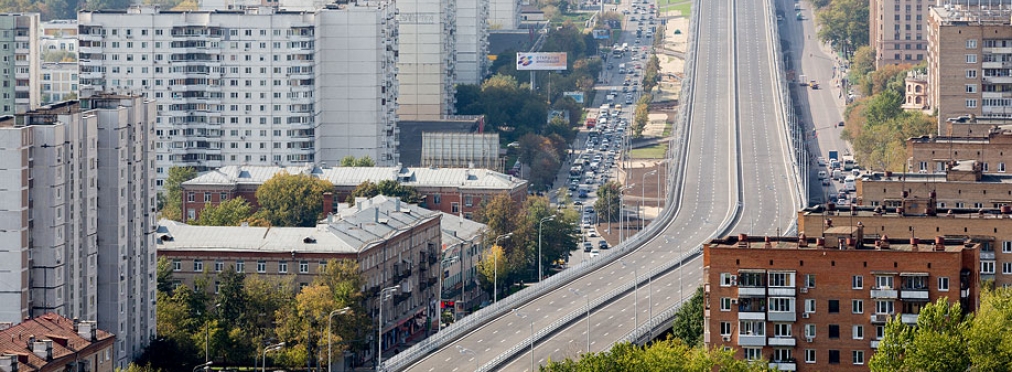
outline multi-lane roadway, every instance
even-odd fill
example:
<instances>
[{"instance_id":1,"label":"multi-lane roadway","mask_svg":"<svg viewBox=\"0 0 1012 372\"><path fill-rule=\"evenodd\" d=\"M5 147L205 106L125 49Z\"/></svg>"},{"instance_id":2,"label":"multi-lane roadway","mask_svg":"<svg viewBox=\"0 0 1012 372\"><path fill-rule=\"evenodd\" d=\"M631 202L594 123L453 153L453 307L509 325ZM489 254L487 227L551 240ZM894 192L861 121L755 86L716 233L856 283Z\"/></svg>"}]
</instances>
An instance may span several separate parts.
<instances>
[{"instance_id":1,"label":"multi-lane roadway","mask_svg":"<svg viewBox=\"0 0 1012 372\"><path fill-rule=\"evenodd\" d=\"M673 218L654 222L664 224L662 231L622 258L593 271L483 324L408 367L411 371L467 371L486 368L510 371L529 371L547 361L575 357L584 351L605 351L651 317L677 305L683 298L690 297L701 281L702 268L699 256L686 262L684 266L652 277L646 274L694 250L713 236L733 232L773 234L787 226L798 206L781 114L777 110L774 65L771 46L770 13L764 0L707 0L694 2L696 51L690 74L692 96L687 106L688 126L674 128L673 137L682 139L672 147L678 169ZM589 327L583 314L535 344L533 354L526 348L496 366L489 363L529 338L533 333L583 309L585 304L611 296L612 290L635 282L639 284L639 290L620 291L615 297L591 310Z\"/></svg>"}]
</instances>

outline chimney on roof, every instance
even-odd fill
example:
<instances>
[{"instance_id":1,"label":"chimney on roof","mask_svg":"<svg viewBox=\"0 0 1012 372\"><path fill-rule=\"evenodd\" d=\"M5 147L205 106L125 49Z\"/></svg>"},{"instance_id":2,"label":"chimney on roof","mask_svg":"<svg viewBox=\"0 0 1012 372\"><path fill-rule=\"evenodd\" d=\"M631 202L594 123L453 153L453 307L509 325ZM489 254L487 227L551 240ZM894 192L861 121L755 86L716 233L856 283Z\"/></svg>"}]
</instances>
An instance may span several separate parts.
<instances>
[{"instance_id":1,"label":"chimney on roof","mask_svg":"<svg viewBox=\"0 0 1012 372\"><path fill-rule=\"evenodd\" d=\"M0 372L18 372L18 356L14 354L2 354L0 357Z\"/></svg>"},{"instance_id":2,"label":"chimney on roof","mask_svg":"<svg viewBox=\"0 0 1012 372\"><path fill-rule=\"evenodd\" d=\"M881 244L880 245L881 248L884 249L888 249L890 246L887 235L883 234L880 239Z\"/></svg>"},{"instance_id":3,"label":"chimney on roof","mask_svg":"<svg viewBox=\"0 0 1012 372\"><path fill-rule=\"evenodd\" d=\"M740 233L738 237L738 242L737 244L739 248L747 248L748 246L748 235L743 233Z\"/></svg>"},{"instance_id":4,"label":"chimney on roof","mask_svg":"<svg viewBox=\"0 0 1012 372\"><path fill-rule=\"evenodd\" d=\"M771 245L772 240L769 236L765 236L764 239L764 249L765 247L767 249L772 248L772 243Z\"/></svg>"},{"instance_id":5,"label":"chimney on roof","mask_svg":"<svg viewBox=\"0 0 1012 372\"><path fill-rule=\"evenodd\" d=\"M91 342L97 341L97 336L96 331L97 327L94 321L83 321L78 324L77 331L78 335L82 338Z\"/></svg>"},{"instance_id":6,"label":"chimney on roof","mask_svg":"<svg viewBox=\"0 0 1012 372\"><path fill-rule=\"evenodd\" d=\"M916 251L916 250L918 247L919 243L919 239L916 237L911 237L909 241L911 246L912 246L912 250Z\"/></svg>"},{"instance_id":7,"label":"chimney on roof","mask_svg":"<svg viewBox=\"0 0 1012 372\"><path fill-rule=\"evenodd\" d=\"M945 240L943 236L936 236L935 239L935 251L939 251L940 252L945 250Z\"/></svg>"},{"instance_id":8,"label":"chimney on roof","mask_svg":"<svg viewBox=\"0 0 1012 372\"><path fill-rule=\"evenodd\" d=\"M798 237L798 247L800 248L804 248L808 247L807 237L805 233L801 232Z\"/></svg>"},{"instance_id":9,"label":"chimney on roof","mask_svg":"<svg viewBox=\"0 0 1012 372\"><path fill-rule=\"evenodd\" d=\"M51 361L53 356L52 351L52 346L54 341L47 339L46 340L36 341L32 344L32 348L33 354L46 361Z\"/></svg>"},{"instance_id":10,"label":"chimney on roof","mask_svg":"<svg viewBox=\"0 0 1012 372\"><path fill-rule=\"evenodd\" d=\"M823 237L818 237L816 240L816 244L818 248L825 248L825 238Z\"/></svg>"},{"instance_id":11,"label":"chimney on roof","mask_svg":"<svg viewBox=\"0 0 1012 372\"><path fill-rule=\"evenodd\" d=\"M833 223L832 219L828 218L825 221L826 227L833 227Z\"/></svg>"}]
</instances>

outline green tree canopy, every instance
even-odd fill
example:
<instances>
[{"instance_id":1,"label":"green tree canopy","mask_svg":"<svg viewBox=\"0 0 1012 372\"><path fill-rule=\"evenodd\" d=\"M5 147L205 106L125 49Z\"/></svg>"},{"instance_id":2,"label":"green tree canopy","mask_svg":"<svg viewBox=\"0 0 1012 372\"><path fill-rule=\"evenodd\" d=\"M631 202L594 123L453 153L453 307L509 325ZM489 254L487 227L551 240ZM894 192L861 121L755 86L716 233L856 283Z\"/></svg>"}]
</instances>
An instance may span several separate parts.
<instances>
[{"instance_id":1,"label":"green tree canopy","mask_svg":"<svg viewBox=\"0 0 1012 372\"><path fill-rule=\"evenodd\" d=\"M916 328L903 323L898 315L887 324L884 337L880 342L878 351L870 360L869 366L872 372L896 371L963 372L967 370L970 360L966 347L964 333L969 325L970 318L964 318L963 311L959 303L950 304L947 298L941 298L934 303L929 304L922 309L918 317Z\"/></svg>"},{"instance_id":2,"label":"green tree canopy","mask_svg":"<svg viewBox=\"0 0 1012 372\"><path fill-rule=\"evenodd\" d=\"M208 203L202 211L198 220L194 223L195 225L216 226L238 226L243 222L248 220L253 215L253 208L243 197L237 197L222 202L217 205L211 205Z\"/></svg>"},{"instance_id":3,"label":"green tree canopy","mask_svg":"<svg viewBox=\"0 0 1012 372\"><path fill-rule=\"evenodd\" d=\"M620 202L621 184L615 181L608 181L599 188L596 192L598 198L594 206L599 220L610 222L615 222L619 221L620 215Z\"/></svg>"},{"instance_id":4,"label":"green tree canopy","mask_svg":"<svg viewBox=\"0 0 1012 372\"><path fill-rule=\"evenodd\" d=\"M198 173L194 168L188 167L169 167L168 176L164 184L164 197L161 212L161 217L172 220L182 220L182 192L181 183L192 179L196 177Z\"/></svg>"},{"instance_id":5,"label":"green tree canopy","mask_svg":"<svg viewBox=\"0 0 1012 372\"><path fill-rule=\"evenodd\" d=\"M704 309L703 305L704 295L702 287L697 287L697 289L689 301L676 312L675 319L672 330L673 334L675 338L681 340L688 345L697 346L702 346L703 342L704 320Z\"/></svg>"},{"instance_id":6,"label":"green tree canopy","mask_svg":"<svg viewBox=\"0 0 1012 372\"><path fill-rule=\"evenodd\" d=\"M608 371L670 372L710 372L714 371L731 372L748 372L773 371L767 364L735 359L733 350L720 350L715 348L708 351L702 347L692 348L675 338L655 342L645 347L624 343L616 344L607 352L581 354L579 360L567 359L563 361L549 361L540 371L547 372L585 372Z\"/></svg>"},{"instance_id":7,"label":"green tree canopy","mask_svg":"<svg viewBox=\"0 0 1012 372\"><path fill-rule=\"evenodd\" d=\"M378 183L374 183L370 181L365 181L356 187L349 196L349 204L354 205L354 198L358 197L371 198L379 195L383 195L391 197L396 197L407 203L418 204L421 200L421 196L415 188L410 186L404 185L395 180L383 180Z\"/></svg>"},{"instance_id":8,"label":"green tree canopy","mask_svg":"<svg viewBox=\"0 0 1012 372\"><path fill-rule=\"evenodd\" d=\"M282 172L273 177L258 188L256 194L260 209L253 217L269 222L272 226L299 226L308 227L315 226L322 216L323 210L323 194L334 190L333 185L328 181L304 174L290 174Z\"/></svg>"}]
</instances>

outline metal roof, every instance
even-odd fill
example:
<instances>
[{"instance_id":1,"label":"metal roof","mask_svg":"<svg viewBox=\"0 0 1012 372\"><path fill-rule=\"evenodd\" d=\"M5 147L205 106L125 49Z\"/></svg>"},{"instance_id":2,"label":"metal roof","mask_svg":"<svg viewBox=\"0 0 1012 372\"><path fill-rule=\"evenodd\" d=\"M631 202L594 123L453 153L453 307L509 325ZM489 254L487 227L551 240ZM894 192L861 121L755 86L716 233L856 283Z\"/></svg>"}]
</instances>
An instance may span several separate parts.
<instances>
[{"instance_id":1,"label":"metal roof","mask_svg":"<svg viewBox=\"0 0 1012 372\"><path fill-rule=\"evenodd\" d=\"M183 186L244 184L251 185L260 185L282 171L291 174L306 174L329 181L336 186L354 187L365 181L379 182L385 180L398 180L402 184L415 187L450 187L462 189L471 189L512 190L528 181L516 177L485 169L445 168L358 167L335 167L301 166L284 167L276 166L226 166L214 170L208 171L189 181L184 182Z\"/></svg>"}]
</instances>

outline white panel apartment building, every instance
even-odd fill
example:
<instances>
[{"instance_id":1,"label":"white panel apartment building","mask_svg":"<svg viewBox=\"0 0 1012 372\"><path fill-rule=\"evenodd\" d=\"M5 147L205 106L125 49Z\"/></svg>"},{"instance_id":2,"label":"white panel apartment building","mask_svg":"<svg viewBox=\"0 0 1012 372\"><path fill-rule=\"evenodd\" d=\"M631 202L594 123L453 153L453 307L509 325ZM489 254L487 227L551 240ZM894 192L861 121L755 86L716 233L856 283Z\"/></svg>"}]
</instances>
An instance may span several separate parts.
<instances>
[{"instance_id":1,"label":"white panel apartment building","mask_svg":"<svg viewBox=\"0 0 1012 372\"><path fill-rule=\"evenodd\" d=\"M136 7L119 11L83 11L79 13L81 84L119 92L129 91L142 92L158 101L156 175L159 187L171 166L191 166L203 171L225 165L292 165L316 162L335 164L344 156L370 156L380 165L396 164L396 44L378 42L393 39L397 25L390 11L379 5L362 5L303 12L280 11L267 7L240 10L166 11L151 7ZM354 102L335 102L353 94ZM352 132L357 137L332 140Z\"/></svg>"},{"instance_id":2,"label":"white panel apartment building","mask_svg":"<svg viewBox=\"0 0 1012 372\"><path fill-rule=\"evenodd\" d=\"M456 4L458 0L399 0L396 4L399 15L399 40L398 79L400 86L398 101L398 117L402 120L436 120L453 113L455 99L454 95L455 65Z\"/></svg>"},{"instance_id":3,"label":"white panel apartment building","mask_svg":"<svg viewBox=\"0 0 1012 372\"><path fill-rule=\"evenodd\" d=\"M0 186L5 196L0 204L0 223L4 224L0 264L0 321L18 322L26 317L54 312L66 317L98 320L101 328L117 334L116 366L123 369L146 345L155 332L155 254L153 236L155 197L150 159L152 152L152 128L155 115L155 103L138 96L99 95L49 106L20 115L0 117Z\"/></svg>"},{"instance_id":4,"label":"white panel apartment building","mask_svg":"<svg viewBox=\"0 0 1012 372\"><path fill-rule=\"evenodd\" d=\"M518 29L520 25L521 15L522 0L489 0L490 6L489 16L488 20L489 28L495 30L511 30Z\"/></svg>"},{"instance_id":5,"label":"white panel apartment building","mask_svg":"<svg viewBox=\"0 0 1012 372\"><path fill-rule=\"evenodd\" d=\"M488 69L488 28L489 6L490 0L457 0L456 29L456 47L455 84L480 84Z\"/></svg>"},{"instance_id":6,"label":"white panel apartment building","mask_svg":"<svg viewBox=\"0 0 1012 372\"><path fill-rule=\"evenodd\" d=\"M0 72L2 76L0 80L0 115L8 115L24 112L38 107L40 103L39 85L40 63L39 32L39 13L2 13L0 17Z\"/></svg>"}]
</instances>

